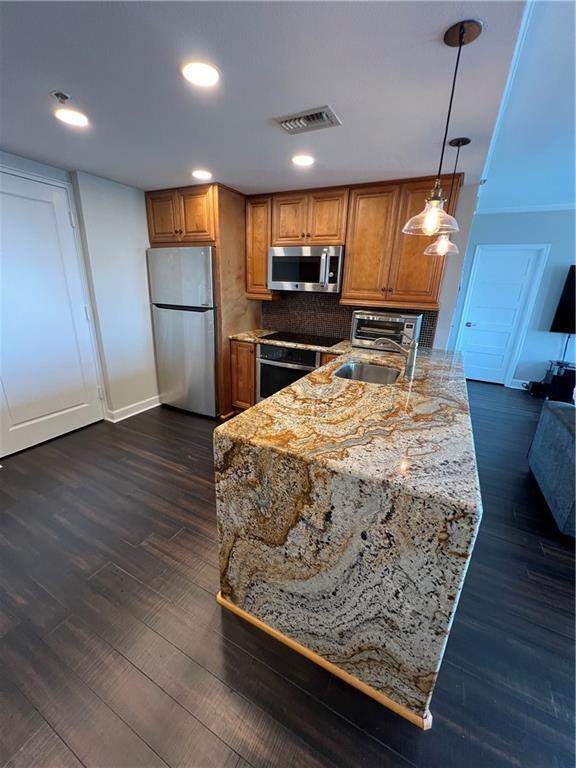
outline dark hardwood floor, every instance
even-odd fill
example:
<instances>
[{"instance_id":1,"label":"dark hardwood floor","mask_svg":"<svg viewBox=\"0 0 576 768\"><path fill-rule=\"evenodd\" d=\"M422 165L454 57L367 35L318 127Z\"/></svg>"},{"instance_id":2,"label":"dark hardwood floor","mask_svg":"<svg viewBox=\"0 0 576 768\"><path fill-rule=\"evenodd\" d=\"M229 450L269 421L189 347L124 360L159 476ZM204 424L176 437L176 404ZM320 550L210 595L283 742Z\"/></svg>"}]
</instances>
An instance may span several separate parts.
<instances>
[{"instance_id":1,"label":"dark hardwood floor","mask_svg":"<svg viewBox=\"0 0 576 768\"><path fill-rule=\"evenodd\" d=\"M336 766L447 768L572 768L574 727L574 557L571 541L561 536L527 468L526 457L541 405L522 392L471 382L469 388L484 507L483 521L432 704L434 727L424 733L217 606L218 573L212 461L212 422L160 407L115 425L103 422L4 460L0 478L0 763L15 768L141 768L145 766L250 768Z\"/></svg>"}]
</instances>

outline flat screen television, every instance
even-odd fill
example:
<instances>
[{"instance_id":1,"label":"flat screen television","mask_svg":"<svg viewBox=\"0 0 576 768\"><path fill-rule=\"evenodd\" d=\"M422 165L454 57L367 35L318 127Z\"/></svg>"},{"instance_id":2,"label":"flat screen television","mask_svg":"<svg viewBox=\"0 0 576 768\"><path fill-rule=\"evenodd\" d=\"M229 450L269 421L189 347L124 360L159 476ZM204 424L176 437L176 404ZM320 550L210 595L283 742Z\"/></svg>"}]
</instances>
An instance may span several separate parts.
<instances>
[{"instance_id":1,"label":"flat screen television","mask_svg":"<svg viewBox=\"0 0 576 768\"><path fill-rule=\"evenodd\" d=\"M561 296L550 329L551 332L570 334L576 334L576 321L575 294L576 266L572 265L569 270Z\"/></svg>"}]
</instances>

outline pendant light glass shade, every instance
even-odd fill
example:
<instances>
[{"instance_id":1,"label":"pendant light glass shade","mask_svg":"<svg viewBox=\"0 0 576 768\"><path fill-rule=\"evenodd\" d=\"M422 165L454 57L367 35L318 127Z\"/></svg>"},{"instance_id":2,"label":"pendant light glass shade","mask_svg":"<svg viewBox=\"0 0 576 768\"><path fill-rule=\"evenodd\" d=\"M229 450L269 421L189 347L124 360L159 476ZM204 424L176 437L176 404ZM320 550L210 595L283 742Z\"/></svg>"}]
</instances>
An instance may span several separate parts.
<instances>
[{"instance_id":1,"label":"pendant light glass shade","mask_svg":"<svg viewBox=\"0 0 576 768\"><path fill-rule=\"evenodd\" d=\"M459 231L459 227L455 218L443 210L443 200L433 199L428 199L426 203L424 210L408 220L401 231L405 234L430 236L437 234L448 234Z\"/></svg>"},{"instance_id":2,"label":"pendant light glass shade","mask_svg":"<svg viewBox=\"0 0 576 768\"><path fill-rule=\"evenodd\" d=\"M425 249L424 253L425 255L434 256L455 255L459 254L459 250L457 246L449 240L449 234L441 234L436 240Z\"/></svg>"}]
</instances>

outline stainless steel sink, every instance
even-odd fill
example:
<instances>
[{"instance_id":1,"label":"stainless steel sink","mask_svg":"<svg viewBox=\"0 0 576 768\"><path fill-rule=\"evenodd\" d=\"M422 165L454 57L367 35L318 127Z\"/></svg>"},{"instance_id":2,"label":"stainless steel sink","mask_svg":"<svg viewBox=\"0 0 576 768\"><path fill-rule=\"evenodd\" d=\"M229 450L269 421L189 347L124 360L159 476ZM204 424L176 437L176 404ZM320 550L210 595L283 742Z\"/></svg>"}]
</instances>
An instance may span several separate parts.
<instances>
[{"instance_id":1,"label":"stainless steel sink","mask_svg":"<svg viewBox=\"0 0 576 768\"><path fill-rule=\"evenodd\" d=\"M400 371L394 368L355 361L350 361L339 367L335 372L335 376L340 378L369 383L383 385L394 383L400 374Z\"/></svg>"}]
</instances>

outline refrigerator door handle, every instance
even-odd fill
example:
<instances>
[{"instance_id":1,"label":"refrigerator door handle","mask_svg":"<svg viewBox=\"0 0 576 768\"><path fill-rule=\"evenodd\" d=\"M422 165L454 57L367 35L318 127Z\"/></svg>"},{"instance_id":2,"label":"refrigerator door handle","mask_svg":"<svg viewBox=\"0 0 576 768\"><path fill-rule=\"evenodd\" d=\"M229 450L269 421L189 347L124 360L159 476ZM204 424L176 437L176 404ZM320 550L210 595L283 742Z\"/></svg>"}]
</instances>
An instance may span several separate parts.
<instances>
[{"instance_id":1,"label":"refrigerator door handle","mask_svg":"<svg viewBox=\"0 0 576 768\"><path fill-rule=\"evenodd\" d=\"M154 303L153 306L163 309L183 311L203 313L213 311L213 307L197 307L176 305L172 304L168 304Z\"/></svg>"}]
</instances>

